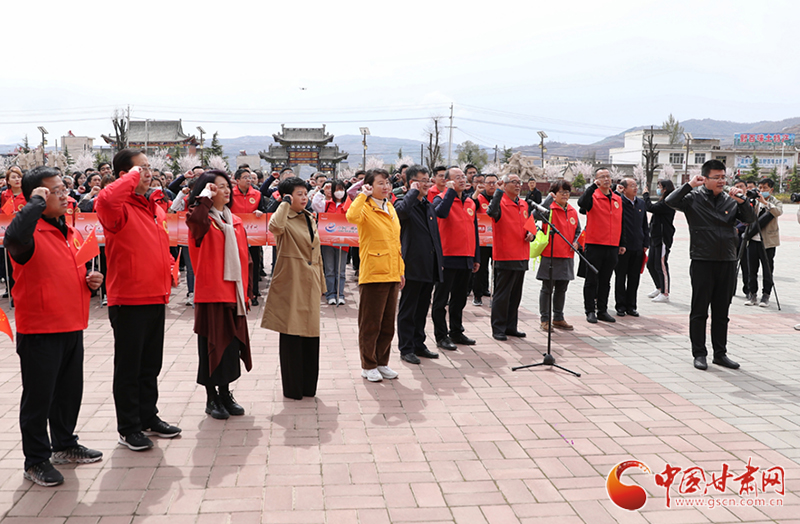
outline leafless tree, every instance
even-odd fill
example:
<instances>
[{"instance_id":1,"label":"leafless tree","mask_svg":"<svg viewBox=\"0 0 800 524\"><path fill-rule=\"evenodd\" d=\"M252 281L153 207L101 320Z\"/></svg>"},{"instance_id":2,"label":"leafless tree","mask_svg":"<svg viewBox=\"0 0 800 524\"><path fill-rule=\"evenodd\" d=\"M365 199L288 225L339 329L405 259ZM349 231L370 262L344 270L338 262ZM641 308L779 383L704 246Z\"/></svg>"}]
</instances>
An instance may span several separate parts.
<instances>
[{"instance_id":1,"label":"leafless tree","mask_svg":"<svg viewBox=\"0 0 800 524\"><path fill-rule=\"evenodd\" d=\"M434 167L443 163L441 152L440 142L443 116L434 116L425 130L425 134L428 138L426 162L427 166L432 173Z\"/></svg>"},{"instance_id":2,"label":"leafless tree","mask_svg":"<svg viewBox=\"0 0 800 524\"><path fill-rule=\"evenodd\" d=\"M115 142L114 147L117 152L125 148L128 142L128 135L127 120L124 112L117 110L116 109L112 117L112 121L115 133Z\"/></svg>"},{"instance_id":3,"label":"leafless tree","mask_svg":"<svg viewBox=\"0 0 800 524\"><path fill-rule=\"evenodd\" d=\"M650 127L650 132L644 134L643 142L643 155L645 162L644 168L646 180L646 187L647 191L650 191L657 164L658 157L659 153L654 143L653 136L653 126Z\"/></svg>"}]
</instances>

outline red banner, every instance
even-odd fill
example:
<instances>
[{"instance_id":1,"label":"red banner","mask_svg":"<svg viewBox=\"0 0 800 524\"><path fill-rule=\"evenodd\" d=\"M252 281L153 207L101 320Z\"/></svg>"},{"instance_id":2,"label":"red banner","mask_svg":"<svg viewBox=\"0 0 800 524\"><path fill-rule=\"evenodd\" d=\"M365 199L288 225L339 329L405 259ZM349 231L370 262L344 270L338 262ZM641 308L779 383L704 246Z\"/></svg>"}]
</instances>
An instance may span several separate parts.
<instances>
[{"instance_id":1,"label":"red banner","mask_svg":"<svg viewBox=\"0 0 800 524\"><path fill-rule=\"evenodd\" d=\"M6 228L7 229L14 217L14 215L10 215L0 214L0 243L1 245L5 235Z\"/></svg>"},{"instance_id":2,"label":"red banner","mask_svg":"<svg viewBox=\"0 0 800 524\"><path fill-rule=\"evenodd\" d=\"M489 216L485 214L477 214L478 224L479 244L483 247L492 247L492 235L493 219Z\"/></svg>"},{"instance_id":3,"label":"red banner","mask_svg":"<svg viewBox=\"0 0 800 524\"><path fill-rule=\"evenodd\" d=\"M242 220L243 226L247 235L248 246L263 246L267 245L267 216L256 217L254 213L237 213L236 215Z\"/></svg>"},{"instance_id":4,"label":"red banner","mask_svg":"<svg viewBox=\"0 0 800 524\"><path fill-rule=\"evenodd\" d=\"M318 228L321 245L333 246L334 245L345 245L353 247L358 247L358 231L357 226L347 221L345 215L340 213L319 213Z\"/></svg>"},{"instance_id":5,"label":"red banner","mask_svg":"<svg viewBox=\"0 0 800 524\"><path fill-rule=\"evenodd\" d=\"M77 213L73 215L75 219L74 227L80 234L82 238L86 239L96 226L95 234L99 245L105 245L103 226L100 223L96 213Z\"/></svg>"}]
</instances>

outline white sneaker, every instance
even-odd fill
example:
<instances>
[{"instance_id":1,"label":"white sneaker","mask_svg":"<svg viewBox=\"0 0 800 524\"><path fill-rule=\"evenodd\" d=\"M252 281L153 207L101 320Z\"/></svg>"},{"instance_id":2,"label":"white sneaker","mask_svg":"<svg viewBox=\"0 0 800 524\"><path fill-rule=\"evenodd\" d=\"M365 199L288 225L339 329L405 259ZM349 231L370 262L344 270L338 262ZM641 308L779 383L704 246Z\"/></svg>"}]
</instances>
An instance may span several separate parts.
<instances>
[{"instance_id":1,"label":"white sneaker","mask_svg":"<svg viewBox=\"0 0 800 524\"><path fill-rule=\"evenodd\" d=\"M796 324L794 327L794 329L800 331L800 324Z\"/></svg>"},{"instance_id":2,"label":"white sneaker","mask_svg":"<svg viewBox=\"0 0 800 524\"><path fill-rule=\"evenodd\" d=\"M651 301L655 303L668 303L669 301L669 296L660 293L655 297L651 300Z\"/></svg>"},{"instance_id":3,"label":"white sneaker","mask_svg":"<svg viewBox=\"0 0 800 524\"><path fill-rule=\"evenodd\" d=\"M769 307L769 300L770 296L768 295L762 295L760 302L758 303L759 307L765 308Z\"/></svg>"},{"instance_id":4,"label":"white sneaker","mask_svg":"<svg viewBox=\"0 0 800 524\"><path fill-rule=\"evenodd\" d=\"M647 297L652 299L653 298L654 298L660 294L662 294L661 293L660 289L655 289L655 290L648 294Z\"/></svg>"},{"instance_id":5,"label":"white sneaker","mask_svg":"<svg viewBox=\"0 0 800 524\"><path fill-rule=\"evenodd\" d=\"M330 305L335 305L336 303L336 301L335 297L331 297L327 299L327 304Z\"/></svg>"},{"instance_id":6,"label":"white sneaker","mask_svg":"<svg viewBox=\"0 0 800 524\"><path fill-rule=\"evenodd\" d=\"M338 305L345 305L345 300L343 296L340 296L338 300Z\"/></svg>"},{"instance_id":7,"label":"white sneaker","mask_svg":"<svg viewBox=\"0 0 800 524\"><path fill-rule=\"evenodd\" d=\"M371 370L362 369L361 377L373 382L379 382L383 380L382 374L376 369L369 369Z\"/></svg>"},{"instance_id":8,"label":"white sneaker","mask_svg":"<svg viewBox=\"0 0 800 524\"><path fill-rule=\"evenodd\" d=\"M398 377L398 373L393 370L387 366L378 366L377 369L380 374L383 378L390 379L394 379Z\"/></svg>"},{"instance_id":9,"label":"white sneaker","mask_svg":"<svg viewBox=\"0 0 800 524\"><path fill-rule=\"evenodd\" d=\"M188 306L194 306L193 293L189 293L185 302L185 305Z\"/></svg>"},{"instance_id":10,"label":"white sneaker","mask_svg":"<svg viewBox=\"0 0 800 524\"><path fill-rule=\"evenodd\" d=\"M754 306L758 304L758 301L756 295L752 293L748 295L747 300L744 304L746 306Z\"/></svg>"},{"instance_id":11,"label":"white sneaker","mask_svg":"<svg viewBox=\"0 0 800 524\"><path fill-rule=\"evenodd\" d=\"M104 297L102 301L102 306L107 306L107 297Z\"/></svg>"}]
</instances>

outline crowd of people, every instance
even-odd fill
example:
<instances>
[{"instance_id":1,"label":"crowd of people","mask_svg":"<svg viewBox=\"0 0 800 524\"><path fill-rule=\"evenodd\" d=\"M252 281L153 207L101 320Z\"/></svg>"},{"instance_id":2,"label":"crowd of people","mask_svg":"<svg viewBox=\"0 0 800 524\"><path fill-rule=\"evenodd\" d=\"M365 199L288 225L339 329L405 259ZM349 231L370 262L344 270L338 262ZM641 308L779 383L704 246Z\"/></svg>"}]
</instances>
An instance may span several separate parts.
<instances>
[{"instance_id":1,"label":"crowd of people","mask_svg":"<svg viewBox=\"0 0 800 524\"><path fill-rule=\"evenodd\" d=\"M573 208L568 199L576 189L566 179L552 183L544 197L531 180L525 193L519 175L480 174L477 168L402 166L393 174L381 168L357 172L351 180L331 180L322 172L302 181L289 167L268 176L242 165L232 174L199 166L177 177L151 169L146 154L126 148L97 169L71 177L46 166L24 173L16 166L7 171L0 206L14 216L4 238L9 290L16 306L17 350L22 371L23 391L20 413L25 477L46 487L64 482L54 463L98 461L103 453L83 447L74 433L82 396L83 330L87 328L90 294L103 288L114 339L113 393L120 445L139 452L154 447L150 437L173 438L182 430L158 417L158 378L163 360L165 309L181 263L185 266L188 291L185 304L194 308L198 355L197 383L206 388L206 413L217 420L245 414L230 387L252 364L246 313L259 304L259 281L268 276L261 246L249 246L239 213L272 214L267 227L276 240L261 327L278 332L283 395L293 400L316 396L319 367L321 307L345 305L346 263L351 260L358 282L358 340L363 378L375 382L399 377L389 365L396 328L400 358L411 365L440 356L425 344L429 311L436 348L447 351L477 344L465 331L463 313L471 293L474 308L490 298L492 337L498 341L526 337L519 320L519 309L535 236L540 230L547 240L538 265L540 330L574 330L564 315L568 282L581 275L586 322L617 322L608 309L613 275L615 317L636 317L640 275L646 266L656 288L648 296L656 303L670 302L669 254L673 243L675 210L683 212L689 224L692 290L690 336L695 368L707 369L706 324L710 306L713 363L733 369L740 367L726 355L727 316L736 283L737 260L741 260L746 304L769 307L781 207L770 179L760 180L757 195L738 180L725 192L725 166L714 159L704 164L701 173L676 190L671 180L658 180L655 202L632 177L612 181L609 169L599 168ZM99 272L77 265L75 256L83 240L63 217L76 209L96 213L106 235ZM358 246L345 250L321 245L315 213L339 213L358 228ZM170 249L165 214L185 210L189 246ZM480 246L479 217L482 213L492 220L492 246ZM759 266L764 283L757 299ZM575 251L582 255L576 272Z\"/></svg>"}]
</instances>

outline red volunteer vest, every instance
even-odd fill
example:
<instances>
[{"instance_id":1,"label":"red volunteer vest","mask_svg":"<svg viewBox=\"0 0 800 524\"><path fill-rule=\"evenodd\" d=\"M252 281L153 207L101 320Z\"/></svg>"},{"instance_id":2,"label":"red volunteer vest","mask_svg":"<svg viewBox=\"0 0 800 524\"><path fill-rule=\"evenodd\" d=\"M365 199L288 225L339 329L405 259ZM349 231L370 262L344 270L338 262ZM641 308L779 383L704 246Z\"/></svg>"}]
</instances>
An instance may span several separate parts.
<instances>
[{"instance_id":1,"label":"red volunteer vest","mask_svg":"<svg viewBox=\"0 0 800 524\"><path fill-rule=\"evenodd\" d=\"M477 213L482 214L486 214L490 203L490 202L482 193L477 196L478 202Z\"/></svg>"},{"instance_id":2,"label":"red volunteer vest","mask_svg":"<svg viewBox=\"0 0 800 524\"><path fill-rule=\"evenodd\" d=\"M203 238L200 247L196 247L196 243L193 239L189 243L189 253L195 273L195 284L194 301L200 303L236 303L236 283L223 280L224 270L224 251L225 241L224 234L210 217L211 225L208 231ZM246 234L240 218L234 215L233 222L241 266L243 290L247 299L247 294L249 278L249 254Z\"/></svg>"},{"instance_id":3,"label":"red volunteer vest","mask_svg":"<svg viewBox=\"0 0 800 524\"><path fill-rule=\"evenodd\" d=\"M622 223L622 201L620 196L612 192L612 199L611 200L598 189L593 193L593 204L591 210L587 213L586 232L585 244L593 244L613 246L618 246L621 233Z\"/></svg>"},{"instance_id":4,"label":"red volunteer vest","mask_svg":"<svg viewBox=\"0 0 800 524\"><path fill-rule=\"evenodd\" d=\"M572 206L568 205L566 211L553 201L550 207L552 211L552 217L551 221L555 226L567 239L574 239L576 230L578 225L578 213ZM557 234L552 237L553 247L553 258L573 258L574 253L561 237ZM551 249L549 244L542 253L542 257L550 257ZM549 233L549 226L544 224L544 232Z\"/></svg>"},{"instance_id":5,"label":"red volunteer vest","mask_svg":"<svg viewBox=\"0 0 800 524\"><path fill-rule=\"evenodd\" d=\"M35 247L33 255L27 263L20 265L11 259L16 282L12 290L15 306L16 332L25 334L65 333L84 330L88 326L90 291L85 281L86 269L78 266L75 259L75 254L81 244L80 235L69 225L67 238L54 226L41 219L37 222L34 238Z\"/></svg>"},{"instance_id":6,"label":"red volunteer vest","mask_svg":"<svg viewBox=\"0 0 800 524\"><path fill-rule=\"evenodd\" d=\"M346 214L346 210L344 204L338 205L332 200L325 202L325 208L324 213L335 213Z\"/></svg>"},{"instance_id":7,"label":"red volunteer vest","mask_svg":"<svg viewBox=\"0 0 800 524\"><path fill-rule=\"evenodd\" d=\"M531 257L529 243L524 240L527 232L524 225L528 217L528 207L526 202L520 198L516 203L504 193L501 202L501 217L499 221L495 221L492 228L493 246L492 258L496 261L510 261L527 260Z\"/></svg>"},{"instance_id":8,"label":"red volunteer vest","mask_svg":"<svg viewBox=\"0 0 800 524\"><path fill-rule=\"evenodd\" d=\"M476 205L472 199L468 198L463 202L456 196L446 219L439 218L438 223L443 252L443 256L475 256L475 238L474 227Z\"/></svg>"},{"instance_id":9,"label":"red volunteer vest","mask_svg":"<svg viewBox=\"0 0 800 524\"><path fill-rule=\"evenodd\" d=\"M108 228L104 229L108 262L107 281L108 305L131 305L164 304L168 303L171 287L171 257L169 251L169 239L165 213L158 204L154 206L155 218L147 202L140 196L131 195L125 203L124 211L127 217L126 223L119 232L115 233Z\"/></svg>"},{"instance_id":10,"label":"red volunteer vest","mask_svg":"<svg viewBox=\"0 0 800 524\"><path fill-rule=\"evenodd\" d=\"M444 192L439 191L437 187L434 184L428 191L427 196L427 200L428 198L429 202L433 203L434 198L439 195L443 195Z\"/></svg>"},{"instance_id":11,"label":"red volunteer vest","mask_svg":"<svg viewBox=\"0 0 800 524\"><path fill-rule=\"evenodd\" d=\"M230 209L234 213L252 213L257 210L262 194L250 186L246 194L242 194L238 186L234 186L231 191L232 204Z\"/></svg>"},{"instance_id":12,"label":"red volunteer vest","mask_svg":"<svg viewBox=\"0 0 800 524\"><path fill-rule=\"evenodd\" d=\"M24 197L23 193L19 193L15 198L12 191L9 187L9 189L4 190L0 198L0 209L5 205L7 201L12 199L14 200L13 209L13 214L19 211L25 206L27 202Z\"/></svg>"}]
</instances>

